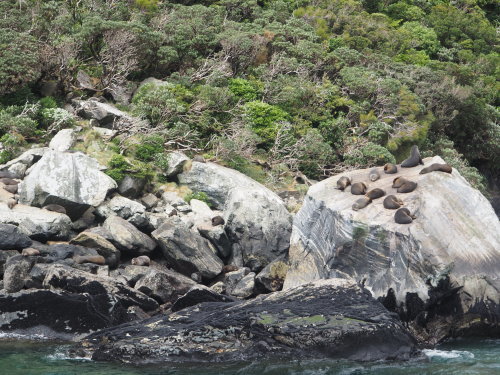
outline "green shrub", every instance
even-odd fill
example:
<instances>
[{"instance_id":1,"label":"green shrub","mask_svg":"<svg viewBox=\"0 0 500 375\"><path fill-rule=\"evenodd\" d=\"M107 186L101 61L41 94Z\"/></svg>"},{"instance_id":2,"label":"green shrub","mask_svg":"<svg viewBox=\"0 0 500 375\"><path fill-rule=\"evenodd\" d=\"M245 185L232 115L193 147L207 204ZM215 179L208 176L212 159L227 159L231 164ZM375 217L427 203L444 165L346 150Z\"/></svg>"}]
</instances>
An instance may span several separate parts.
<instances>
[{"instance_id":1,"label":"green shrub","mask_svg":"<svg viewBox=\"0 0 500 375\"><path fill-rule=\"evenodd\" d=\"M245 115L253 130L262 140L265 146L269 146L273 143L277 133L278 128L277 125L279 122L286 121L288 117L288 114L277 106L271 105L261 101L253 101L245 104L244 109Z\"/></svg>"},{"instance_id":2,"label":"green shrub","mask_svg":"<svg viewBox=\"0 0 500 375\"><path fill-rule=\"evenodd\" d=\"M72 114L62 108L45 108L47 109L42 109L41 113L42 123L46 128L50 127L54 132L64 128L70 127L75 124L75 120Z\"/></svg>"},{"instance_id":3,"label":"green shrub","mask_svg":"<svg viewBox=\"0 0 500 375\"><path fill-rule=\"evenodd\" d=\"M39 100L38 103L42 108L42 109L57 108L58 106L57 102L56 101L53 97L49 96L45 97L44 97Z\"/></svg>"},{"instance_id":4,"label":"green shrub","mask_svg":"<svg viewBox=\"0 0 500 375\"><path fill-rule=\"evenodd\" d=\"M131 167L131 165L126 159L123 155L114 155L107 164L109 168L106 172L107 175L114 179L117 183L121 182L127 173L127 172Z\"/></svg>"},{"instance_id":5,"label":"green shrub","mask_svg":"<svg viewBox=\"0 0 500 375\"><path fill-rule=\"evenodd\" d=\"M258 86L255 82L240 78L230 79L229 88L234 95L246 101L252 101L257 99L261 92L260 88Z\"/></svg>"},{"instance_id":6,"label":"green shrub","mask_svg":"<svg viewBox=\"0 0 500 375\"><path fill-rule=\"evenodd\" d=\"M16 133L8 133L3 135L0 139L0 143L3 145L3 149L0 153L0 164L3 164L13 159L19 152L21 146L25 145L25 140L20 134Z\"/></svg>"},{"instance_id":7,"label":"green shrub","mask_svg":"<svg viewBox=\"0 0 500 375\"><path fill-rule=\"evenodd\" d=\"M20 134L25 137L29 136L33 136L36 134L37 124L34 120L26 116L14 116L6 110L0 110L0 135L7 133L16 133Z\"/></svg>"},{"instance_id":8,"label":"green shrub","mask_svg":"<svg viewBox=\"0 0 500 375\"><path fill-rule=\"evenodd\" d=\"M136 147L135 152L135 156L140 160L145 162L149 162L154 160L157 154L163 153L163 145L164 141L163 137L159 136L150 136L142 139L142 143Z\"/></svg>"},{"instance_id":9,"label":"green shrub","mask_svg":"<svg viewBox=\"0 0 500 375\"><path fill-rule=\"evenodd\" d=\"M358 167L373 165L383 165L387 163L396 163L396 159L387 149L382 146L375 144L371 142L368 142L360 147L354 147L344 156L346 164Z\"/></svg>"},{"instance_id":10,"label":"green shrub","mask_svg":"<svg viewBox=\"0 0 500 375\"><path fill-rule=\"evenodd\" d=\"M190 203L192 199L196 199L206 203L207 205L211 206L211 204L209 198L207 194L203 192L192 192L190 193L189 193L184 196L184 200L188 203Z\"/></svg>"}]
</instances>

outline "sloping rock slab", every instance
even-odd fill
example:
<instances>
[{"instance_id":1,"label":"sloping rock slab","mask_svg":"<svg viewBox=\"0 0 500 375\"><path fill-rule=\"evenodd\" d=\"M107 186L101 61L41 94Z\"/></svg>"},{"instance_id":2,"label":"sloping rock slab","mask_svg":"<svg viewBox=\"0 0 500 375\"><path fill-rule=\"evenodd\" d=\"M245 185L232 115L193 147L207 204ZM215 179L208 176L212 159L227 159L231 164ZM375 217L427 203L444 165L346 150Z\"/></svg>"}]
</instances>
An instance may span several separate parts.
<instances>
[{"instance_id":1,"label":"sloping rock slab","mask_svg":"<svg viewBox=\"0 0 500 375\"><path fill-rule=\"evenodd\" d=\"M98 360L126 362L135 364L147 362L218 361L251 360L265 358L347 358L356 360L401 359L410 357L416 348L414 340L398 321L392 317L382 305L364 292L352 281L333 279L313 283L288 291L276 293L245 302L209 302L187 308L167 316L158 316L139 322L125 325L88 336L83 342L83 346L88 348L93 359Z\"/></svg>"},{"instance_id":2,"label":"sloping rock slab","mask_svg":"<svg viewBox=\"0 0 500 375\"><path fill-rule=\"evenodd\" d=\"M44 287L61 289L73 293L87 293L93 295L106 294L120 301L124 307L137 306L141 307L144 311L150 311L155 309L159 306L155 301L142 293L118 282L109 277L93 275L70 267L56 264L48 271L43 283Z\"/></svg>"},{"instance_id":3,"label":"sloping rock slab","mask_svg":"<svg viewBox=\"0 0 500 375\"><path fill-rule=\"evenodd\" d=\"M195 285L186 293L178 298L173 305L171 309L174 312L181 310L185 308L199 304L205 302L233 302L237 300L234 298L220 294L207 287L203 285Z\"/></svg>"},{"instance_id":4,"label":"sloping rock slab","mask_svg":"<svg viewBox=\"0 0 500 375\"><path fill-rule=\"evenodd\" d=\"M31 246L32 242L28 236L18 230L18 227L8 224L0 224L0 250L21 250L25 248Z\"/></svg>"},{"instance_id":5,"label":"sloping rock slab","mask_svg":"<svg viewBox=\"0 0 500 375\"><path fill-rule=\"evenodd\" d=\"M76 334L87 334L100 329L117 325L126 321L126 311L120 303L110 295L104 294L93 295L89 294L73 294L62 291L42 290L35 290L31 289L12 294L0 293L0 331L11 331L28 334L41 334L49 338L56 338L67 339Z\"/></svg>"},{"instance_id":6,"label":"sloping rock slab","mask_svg":"<svg viewBox=\"0 0 500 375\"><path fill-rule=\"evenodd\" d=\"M43 206L49 204L58 204L64 207L69 215L73 220L77 219L91 206L99 206L104 200L108 192L117 187L116 182L100 170L100 166L96 160L87 156L80 152L74 153L59 152L54 150L50 150L45 152L41 159L32 167L28 175L19 186L20 202L34 206Z\"/></svg>"}]
</instances>

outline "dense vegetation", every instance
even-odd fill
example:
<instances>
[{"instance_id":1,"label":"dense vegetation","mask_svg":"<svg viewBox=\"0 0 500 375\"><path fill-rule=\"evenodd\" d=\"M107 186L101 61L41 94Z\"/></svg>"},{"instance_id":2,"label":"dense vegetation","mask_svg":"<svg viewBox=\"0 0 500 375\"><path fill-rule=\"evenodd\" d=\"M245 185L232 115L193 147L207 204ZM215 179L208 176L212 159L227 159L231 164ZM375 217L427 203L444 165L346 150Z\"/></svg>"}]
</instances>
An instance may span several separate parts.
<instances>
[{"instance_id":1,"label":"dense vegetation","mask_svg":"<svg viewBox=\"0 0 500 375\"><path fill-rule=\"evenodd\" d=\"M499 59L495 26L499 24L496 0L459 0L452 3L442 0L191 0L168 1L146 0L5 0L0 3L0 86L0 135L3 148L0 160L13 156L23 142L38 141L72 122L71 116L60 107L68 94L82 96L103 95L108 98L116 87L126 87L152 76L168 82L164 85L149 84L141 87L126 110L147 120L148 127L142 130L140 146L121 150L144 162L163 166L165 147L190 149L249 173L256 163L275 179L298 170L312 178L320 178L347 168L374 165L402 159L413 143L429 154L438 153L459 169L475 185L481 187L483 178L473 166L492 176L500 175L500 127L498 123L498 86ZM79 89L75 78L80 70L91 76L94 90ZM49 82L57 88L54 95L38 100Z\"/></svg>"}]
</instances>

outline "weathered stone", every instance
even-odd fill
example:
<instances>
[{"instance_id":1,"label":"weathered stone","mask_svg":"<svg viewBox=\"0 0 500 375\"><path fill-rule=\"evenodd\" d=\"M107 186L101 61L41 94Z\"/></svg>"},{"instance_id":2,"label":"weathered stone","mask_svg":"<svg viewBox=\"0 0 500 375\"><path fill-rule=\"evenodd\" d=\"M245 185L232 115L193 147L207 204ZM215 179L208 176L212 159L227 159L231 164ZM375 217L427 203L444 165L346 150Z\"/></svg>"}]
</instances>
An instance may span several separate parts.
<instances>
[{"instance_id":1,"label":"weathered stone","mask_svg":"<svg viewBox=\"0 0 500 375\"><path fill-rule=\"evenodd\" d=\"M78 86L82 89L95 90L95 87L92 81L92 78L84 71L83 70L79 70L76 75L76 79Z\"/></svg>"},{"instance_id":2,"label":"weathered stone","mask_svg":"<svg viewBox=\"0 0 500 375\"><path fill-rule=\"evenodd\" d=\"M117 186L114 180L100 171L100 167L96 160L81 153L65 153L49 150L44 155L32 168L29 174L19 186L20 203L36 206L44 206L50 204L59 204L65 208L69 217L76 221L90 206L98 206L103 202L108 192Z\"/></svg>"},{"instance_id":3,"label":"weathered stone","mask_svg":"<svg viewBox=\"0 0 500 375\"><path fill-rule=\"evenodd\" d=\"M87 293L91 295L97 295L104 294L112 296L120 301L124 307L134 306L138 306L147 312L155 309L159 306L155 301L142 293L134 289L120 283L108 277L94 275L65 266L56 264L49 269L43 282L44 287L60 289L73 293Z\"/></svg>"},{"instance_id":4,"label":"weathered stone","mask_svg":"<svg viewBox=\"0 0 500 375\"><path fill-rule=\"evenodd\" d=\"M86 119L93 119L97 120L100 126L107 128L111 128L115 122L121 119L130 119L130 116L124 112L109 104L100 102L94 98L84 101L74 100L74 104L78 115Z\"/></svg>"},{"instance_id":5,"label":"weathered stone","mask_svg":"<svg viewBox=\"0 0 500 375\"><path fill-rule=\"evenodd\" d=\"M110 294L74 294L61 291L49 290L36 290L32 289L13 294L0 293L0 331L20 332L24 334L40 334L47 338L72 339L76 336L86 334L122 323L127 320L126 312L120 302Z\"/></svg>"},{"instance_id":6,"label":"weathered stone","mask_svg":"<svg viewBox=\"0 0 500 375\"><path fill-rule=\"evenodd\" d=\"M197 227L198 231L201 235L209 240L216 248L220 257L224 259L224 258L228 258L231 254L232 248L232 244L227 236L223 226L220 225L215 227L210 224L205 224L203 225L198 225Z\"/></svg>"},{"instance_id":7,"label":"weathered stone","mask_svg":"<svg viewBox=\"0 0 500 375\"><path fill-rule=\"evenodd\" d=\"M313 283L291 290L278 292L251 300L231 303L209 302L190 307L166 316L159 315L146 320L88 336L80 347L87 349L94 360L123 361L136 363L157 362L204 361L208 358L216 362L272 359L335 358L370 361L385 359L408 359L416 350L415 342L399 321L390 314L380 303L364 292L354 283L346 280L332 279Z\"/></svg>"},{"instance_id":8,"label":"weathered stone","mask_svg":"<svg viewBox=\"0 0 500 375\"><path fill-rule=\"evenodd\" d=\"M126 220L131 218L136 215L144 215L145 211L145 207L140 203L136 201L117 195L110 200L100 205L96 210L97 214L102 217L107 218L113 215L116 215Z\"/></svg>"},{"instance_id":9,"label":"weathered stone","mask_svg":"<svg viewBox=\"0 0 500 375\"><path fill-rule=\"evenodd\" d=\"M64 152L69 150L72 148L76 141L77 136L74 129L62 129L53 137L49 144L49 148L56 151L60 152Z\"/></svg>"},{"instance_id":10,"label":"weathered stone","mask_svg":"<svg viewBox=\"0 0 500 375\"><path fill-rule=\"evenodd\" d=\"M147 273L143 277L139 279L135 285L135 288L145 294L162 304L169 302L174 303L179 296L184 294L192 287L197 284L193 280L181 274L171 270L167 270L160 272L150 268Z\"/></svg>"},{"instance_id":11,"label":"weathered stone","mask_svg":"<svg viewBox=\"0 0 500 375\"><path fill-rule=\"evenodd\" d=\"M126 197L135 198L141 194L146 184L146 180L143 178L139 178L126 175L120 183L118 189L119 193Z\"/></svg>"},{"instance_id":12,"label":"weathered stone","mask_svg":"<svg viewBox=\"0 0 500 375\"><path fill-rule=\"evenodd\" d=\"M1 250L0 253L0 279L4 278L3 277L4 271L4 266L8 259L11 257L19 255L19 252L16 250Z\"/></svg>"},{"instance_id":13,"label":"weathered stone","mask_svg":"<svg viewBox=\"0 0 500 375\"><path fill-rule=\"evenodd\" d=\"M232 295L241 298L248 298L254 294L255 286L255 273L251 272L242 278L234 287L231 292Z\"/></svg>"},{"instance_id":14,"label":"weathered stone","mask_svg":"<svg viewBox=\"0 0 500 375\"><path fill-rule=\"evenodd\" d=\"M234 302L236 299L218 293L211 289L203 285L196 285L191 288L183 295L178 298L172 306L171 309L174 312L181 310L185 308L199 304L205 302Z\"/></svg>"},{"instance_id":15,"label":"weathered stone","mask_svg":"<svg viewBox=\"0 0 500 375\"><path fill-rule=\"evenodd\" d=\"M140 199L140 200L142 204L147 208L145 209L151 209L157 205L159 201L159 199L153 194L149 193L145 195Z\"/></svg>"},{"instance_id":16,"label":"weathered stone","mask_svg":"<svg viewBox=\"0 0 500 375\"><path fill-rule=\"evenodd\" d=\"M16 178L23 179L28 168L29 168L41 158L47 149L48 148L42 147L44 148L35 148L27 150L18 157L10 161L5 164L0 165L0 171L7 171L12 173L12 178Z\"/></svg>"},{"instance_id":17,"label":"weathered stone","mask_svg":"<svg viewBox=\"0 0 500 375\"><path fill-rule=\"evenodd\" d=\"M32 244L32 240L25 234L20 231L17 226L9 224L0 224L0 250L14 250L18 249L21 250L28 247Z\"/></svg>"},{"instance_id":18,"label":"weathered stone","mask_svg":"<svg viewBox=\"0 0 500 375\"><path fill-rule=\"evenodd\" d=\"M133 225L120 217L114 216L109 216L102 226L111 234L112 238L111 242L121 250L135 256L138 255L148 254L156 248L156 242L140 231Z\"/></svg>"},{"instance_id":19,"label":"weathered stone","mask_svg":"<svg viewBox=\"0 0 500 375\"><path fill-rule=\"evenodd\" d=\"M235 271L228 272L223 275L221 279L221 280L224 284L226 286L226 290L227 294L232 294L233 290L236 286L244 277L250 273L250 269L246 267L241 267L243 268L240 268Z\"/></svg>"},{"instance_id":20,"label":"weathered stone","mask_svg":"<svg viewBox=\"0 0 500 375\"><path fill-rule=\"evenodd\" d=\"M173 177L182 172L184 165L190 160L187 156L180 152L172 152L167 155L168 165L167 169L163 173L168 177Z\"/></svg>"},{"instance_id":21,"label":"weathered stone","mask_svg":"<svg viewBox=\"0 0 500 375\"><path fill-rule=\"evenodd\" d=\"M157 241L165 257L176 270L187 276L195 272L199 272L204 279L208 280L213 278L221 272L223 265L221 259L217 257L215 249L208 240L178 224L177 225L172 221L167 221L151 234Z\"/></svg>"},{"instance_id":22,"label":"weathered stone","mask_svg":"<svg viewBox=\"0 0 500 375\"><path fill-rule=\"evenodd\" d=\"M99 255L103 256L106 260L106 264L113 268L114 268L119 264L120 258L120 251L109 241L100 235L92 232L84 231L70 241L70 244L78 245L95 249Z\"/></svg>"},{"instance_id":23,"label":"weathered stone","mask_svg":"<svg viewBox=\"0 0 500 375\"><path fill-rule=\"evenodd\" d=\"M10 262L6 263L3 278L4 284L4 288L7 293L15 293L24 288L25 282L28 277L28 273L33 265L33 262L27 259L20 259L16 262Z\"/></svg>"},{"instance_id":24,"label":"weathered stone","mask_svg":"<svg viewBox=\"0 0 500 375\"><path fill-rule=\"evenodd\" d=\"M256 277L256 281L257 285L263 289L268 292L273 292L278 291L282 289L285 278L288 271L288 265L286 261L282 258L278 258L266 266Z\"/></svg>"},{"instance_id":25,"label":"weathered stone","mask_svg":"<svg viewBox=\"0 0 500 375\"><path fill-rule=\"evenodd\" d=\"M0 203L0 223L14 223L18 226L19 231L34 239L46 241L53 239L67 239L71 232L71 219L66 215L51 211L43 210L39 208L21 204L17 204L13 209L9 209L7 205Z\"/></svg>"},{"instance_id":26,"label":"weathered stone","mask_svg":"<svg viewBox=\"0 0 500 375\"><path fill-rule=\"evenodd\" d=\"M290 267L285 280L284 289L289 288L318 279L345 276L350 276L361 282L377 297L384 296L389 288L393 289L398 302L404 302L408 293L416 293L424 302L429 300L427 283L437 285L439 279L448 274L455 283L455 287L463 287L458 297L464 314L472 312L481 301L491 301L494 312L500 301L500 223L487 199L476 190L454 169L451 174L436 172L420 175L421 166L401 170L396 176L383 174L379 180L369 183L369 189L380 188L385 190L387 194L396 194L392 186L393 178L402 176L418 184L416 190L407 194L397 194L407 208L417 217L410 225L395 224L393 211L384 209L382 200L377 200L362 210L353 211L351 207L355 198L347 189L343 192L334 188L340 176L334 176L311 187L301 209L295 217L289 254ZM366 181L369 169L343 173L356 181ZM445 163L440 157L425 158L425 167L435 163Z\"/></svg>"},{"instance_id":27,"label":"weathered stone","mask_svg":"<svg viewBox=\"0 0 500 375\"><path fill-rule=\"evenodd\" d=\"M184 206L188 205L187 202L174 192L170 191L167 191L162 193L162 200L168 205L170 205L174 207Z\"/></svg>"}]
</instances>

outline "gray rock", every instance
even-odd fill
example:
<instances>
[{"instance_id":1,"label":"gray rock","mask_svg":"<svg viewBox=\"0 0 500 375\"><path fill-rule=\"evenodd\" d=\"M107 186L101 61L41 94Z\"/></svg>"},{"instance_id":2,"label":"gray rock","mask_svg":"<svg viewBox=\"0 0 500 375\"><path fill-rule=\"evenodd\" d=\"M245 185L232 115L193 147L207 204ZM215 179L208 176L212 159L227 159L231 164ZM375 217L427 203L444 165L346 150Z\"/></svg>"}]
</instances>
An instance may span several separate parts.
<instances>
[{"instance_id":1,"label":"gray rock","mask_svg":"<svg viewBox=\"0 0 500 375\"><path fill-rule=\"evenodd\" d=\"M66 215L51 211L43 210L39 208L21 204L16 205L13 209L9 209L7 205L0 203L0 223L13 223L17 225L20 231L33 239L42 240L64 240L68 238L71 232L72 224L70 218Z\"/></svg>"},{"instance_id":2,"label":"gray rock","mask_svg":"<svg viewBox=\"0 0 500 375\"><path fill-rule=\"evenodd\" d=\"M81 70L79 70L76 75L76 79L78 86L82 89L95 90L95 86L92 82L92 78L85 72Z\"/></svg>"},{"instance_id":3,"label":"gray rock","mask_svg":"<svg viewBox=\"0 0 500 375\"><path fill-rule=\"evenodd\" d=\"M102 204L96 209L96 213L100 216L106 218L115 215L127 220L136 215L144 215L145 211L145 207L140 203L136 201L117 195L110 200Z\"/></svg>"},{"instance_id":4,"label":"gray rock","mask_svg":"<svg viewBox=\"0 0 500 375\"><path fill-rule=\"evenodd\" d=\"M251 272L245 276L236 284L231 292L232 295L241 298L247 298L251 297L254 293L255 287L255 273Z\"/></svg>"},{"instance_id":5,"label":"gray rock","mask_svg":"<svg viewBox=\"0 0 500 375\"><path fill-rule=\"evenodd\" d=\"M95 249L99 255L103 256L106 260L106 264L113 268L117 267L119 263L121 254L112 243L100 235L92 232L84 231L71 240L70 244L78 245Z\"/></svg>"},{"instance_id":6,"label":"gray rock","mask_svg":"<svg viewBox=\"0 0 500 375\"><path fill-rule=\"evenodd\" d=\"M105 128L100 127L96 126L93 126L92 129L94 131L104 138L110 138L115 136L117 132L116 130Z\"/></svg>"},{"instance_id":7,"label":"gray rock","mask_svg":"<svg viewBox=\"0 0 500 375\"><path fill-rule=\"evenodd\" d=\"M184 165L190 160L187 156L180 152L172 152L167 155L168 165L167 170L163 172L166 176L171 178L182 172L183 170Z\"/></svg>"},{"instance_id":8,"label":"gray rock","mask_svg":"<svg viewBox=\"0 0 500 375\"><path fill-rule=\"evenodd\" d=\"M250 269L246 267L242 267L235 271L225 273L223 276L221 281L223 282L226 287L226 290L227 294L233 294L233 291L236 286L244 277L250 273Z\"/></svg>"},{"instance_id":9,"label":"gray rock","mask_svg":"<svg viewBox=\"0 0 500 375\"><path fill-rule=\"evenodd\" d=\"M154 194L148 193L149 194L144 195L140 200L143 205L149 210L153 208L158 204L159 200Z\"/></svg>"},{"instance_id":10,"label":"gray rock","mask_svg":"<svg viewBox=\"0 0 500 375\"><path fill-rule=\"evenodd\" d=\"M49 144L49 148L56 151L60 152L64 152L70 150L74 145L76 141L77 136L74 129L62 129L53 137Z\"/></svg>"},{"instance_id":11,"label":"gray rock","mask_svg":"<svg viewBox=\"0 0 500 375\"><path fill-rule=\"evenodd\" d=\"M196 285L187 291L187 293L179 297L172 306L171 309L174 312L181 310L185 308L199 304L205 302L234 302L235 299L216 292L214 290L207 287L203 285Z\"/></svg>"},{"instance_id":12,"label":"gray rock","mask_svg":"<svg viewBox=\"0 0 500 375\"><path fill-rule=\"evenodd\" d=\"M64 290L73 293L87 293L91 295L95 295L106 294L118 299L122 303L124 307L134 306L138 306L147 312L155 309L159 306L155 301L142 293L134 289L124 285L108 277L94 275L65 266L56 264L51 267L48 271L43 282L45 288L52 288Z\"/></svg>"},{"instance_id":13,"label":"gray rock","mask_svg":"<svg viewBox=\"0 0 500 375\"><path fill-rule=\"evenodd\" d=\"M19 186L20 203L36 206L44 206L48 204L58 204L64 207L69 216L74 220L78 219L90 206L98 206L103 202L109 191L117 187L115 181L101 171L97 161L81 153L65 153L49 150L44 155L32 168L29 174Z\"/></svg>"},{"instance_id":14,"label":"gray rock","mask_svg":"<svg viewBox=\"0 0 500 375\"><path fill-rule=\"evenodd\" d=\"M110 93L114 101L121 104L126 105L130 104L131 99L133 93L137 87L135 83L131 82L126 82L123 84L118 84L112 83L107 91Z\"/></svg>"},{"instance_id":15,"label":"gray rock","mask_svg":"<svg viewBox=\"0 0 500 375\"><path fill-rule=\"evenodd\" d=\"M158 243L165 257L172 267L183 274L188 276L195 272L200 273L205 280L209 280L215 277L221 272L223 265L221 259L217 257L215 249L208 240L180 225L175 225L174 221L168 221L163 224L156 230L152 234Z\"/></svg>"},{"instance_id":16,"label":"gray rock","mask_svg":"<svg viewBox=\"0 0 500 375\"><path fill-rule=\"evenodd\" d=\"M140 231L133 225L127 221L117 216L110 216L104 221L103 228L109 232L112 238L111 242L122 251L135 256L149 254L156 248L156 243L148 236Z\"/></svg>"},{"instance_id":17,"label":"gray rock","mask_svg":"<svg viewBox=\"0 0 500 375\"><path fill-rule=\"evenodd\" d=\"M200 234L204 237L208 239L216 248L220 257L224 259L224 258L228 258L231 254L232 248L232 244L227 236L223 226L221 225L213 227L210 223L202 225L198 225L197 228Z\"/></svg>"},{"instance_id":18,"label":"gray rock","mask_svg":"<svg viewBox=\"0 0 500 375\"><path fill-rule=\"evenodd\" d=\"M0 224L0 250L15 250L17 249L21 250L28 247L32 244L32 240L25 234L19 231L18 227L14 225L8 224Z\"/></svg>"},{"instance_id":19,"label":"gray rock","mask_svg":"<svg viewBox=\"0 0 500 375\"><path fill-rule=\"evenodd\" d=\"M169 191L167 191L162 193L162 200L168 205L170 205L174 207L184 206L188 205L186 201L179 196L175 192Z\"/></svg>"},{"instance_id":20,"label":"gray rock","mask_svg":"<svg viewBox=\"0 0 500 375\"><path fill-rule=\"evenodd\" d=\"M82 117L86 119L93 119L97 120L100 126L107 128L111 128L116 121L124 119L131 120L131 116L113 106L109 104L100 102L94 98L87 100L77 100L73 101L77 114Z\"/></svg>"},{"instance_id":21,"label":"gray rock","mask_svg":"<svg viewBox=\"0 0 500 375\"><path fill-rule=\"evenodd\" d=\"M256 284L263 289L268 292L273 292L281 290L283 286L285 278L289 268L287 263L284 258L278 258L266 266L256 277Z\"/></svg>"},{"instance_id":22,"label":"gray rock","mask_svg":"<svg viewBox=\"0 0 500 375\"><path fill-rule=\"evenodd\" d=\"M368 361L387 359L409 359L417 350L416 342L397 319L390 314L381 304L362 291L355 283L337 279L317 282L291 290L278 292L248 301L224 303L210 302L186 308L178 312L165 316L161 314L146 320L88 336L85 341L86 349L93 360L126 361L135 363L156 362L205 362L206 358L219 362L263 360L281 360L309 358L338 358Z\"/></svg>"},{"instance_id":23,"label":"gray rock","mask_svg":"<svg viewBox=\"0 0 500 375\"><path fill-rule=\"evenodd\" d=\"M19 259L18 261L6 263L4 273L3 279L4 283L4 288L7 293L15 293L21 290L24 286L30 270L33 265L33 262L27 259Z\"/></svg>"},{"instance_id":24,"label":"gray rock","mask_svg":"<svg viewBox=\"0 0 500 375\"><path fill-rule=\"evenodd\" d=\"M123 178L123 179L120 183L118 189L119 193L126 197L135 198L141 194L146 184L146 180L142 178L133 177L128 175Z\"/></svg>"},{"instance_id":25,"label":"gray rock","mask_svg":"<svg viewBox=\"0 0 500 375\"><path fill-rule=\"evenodd\" d=\"M162 304L169 302L172 303L176 301L179 296L184 294L192 287L197 284L193 280L183 275L172 270L159 271L149 268L147 272L143 277L139 279L135 285L135 288L145 294Z\"/></svg>"},{"instance_id":26,"label":"gray rock","mask_svg":"<svg viewBox=\"0 0 500 375\"><path fill-rule=\"evenodd\" d=\"M0 171L8 171L12 173L14 178L23 179L28 168L29 168L41 158L47 149L48 148L42 147L44 148L35 148L27 150L18 157L10 161L5 164L0 165Z\"/></svg>"},{"instance_id":27,"label":"gray rock","mask_svg":"<svg viewBox=\"0 0 500 375\"><path fill-rule=\"evenodd\" d=\"M0 251L0 279L4 278L3 277L4 271L4 266L8 259L14 256L18 256L20 253L16 250L4 250Z\"/></svg>"}]
</instances>

